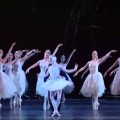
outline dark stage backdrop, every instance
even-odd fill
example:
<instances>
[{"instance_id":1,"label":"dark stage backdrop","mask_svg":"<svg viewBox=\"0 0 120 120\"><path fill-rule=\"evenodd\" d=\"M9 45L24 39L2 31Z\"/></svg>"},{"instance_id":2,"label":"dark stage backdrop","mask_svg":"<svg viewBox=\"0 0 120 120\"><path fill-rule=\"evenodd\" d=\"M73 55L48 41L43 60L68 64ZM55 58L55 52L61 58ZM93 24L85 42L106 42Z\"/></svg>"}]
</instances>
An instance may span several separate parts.
<instances>
[{"instance_id":1,"label":"dark stage backdrop","mask_svg":"<svg viewBox=\"0 0 120 120\"><path fill-rule=\"evenodd\" d=\"M120 53L119 45L120 35L120 7L119 0L71 0L73 1L65 0L18 0L14 1L10 0L1 0L0 3L0 46L4 51L5 55L11 44L15 41L17 42L17 46L14 48L13 53L19 49L30 49L37 48L43 52L37 55L36 55L26 62L23 68L25 70L31 65L37 61L43 58L44 50L49 49L54 52L55 47L60 43L65 44L60 49L57 54L58 60L59 62L60 55L65 54L67 58L71 52L75 47L77 50L75 54L74 54L68 67L69 68L73 67L75 62L79 64L79 68L86 64L87 61L91 59L91 53L94 49L98 51L100 58L112 49L117 49L119 53L113 54L112 58L109 59L101 65L99 70L103 73L107 70L109 66L113 64L115 60L119 57ZM37 78L36 75L39 71L40 73L39 67L35 67L37 68L31 70L29 74L27 74L27 78L29 85L29 91L25 94L29 94L31 96L35 94L35 90ZM82 81L80 78L81 74L79 74L77 78L73 78L71 74L71 76L75 85L75 91L71 94L67 96L73 98L80 96L78 94L82 84L83 84L85 77ZM112 81L113 77L106 76L105 80L105 84L107 89L106 92L109 91L109 87Z\"/></svg>"}]
</instances>

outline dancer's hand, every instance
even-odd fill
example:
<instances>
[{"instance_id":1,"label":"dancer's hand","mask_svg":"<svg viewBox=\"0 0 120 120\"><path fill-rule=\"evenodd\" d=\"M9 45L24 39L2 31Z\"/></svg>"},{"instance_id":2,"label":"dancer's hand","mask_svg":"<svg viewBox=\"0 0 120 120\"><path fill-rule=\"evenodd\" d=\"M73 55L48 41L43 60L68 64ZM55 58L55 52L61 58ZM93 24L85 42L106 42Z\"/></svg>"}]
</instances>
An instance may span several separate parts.
<instances>
[{"instance_id":1,"label":"dancer's hand","mask_svg":"<svg viewBox=\"0 0 120 120\"><path fill-rule=\"evenodd\" d=\"M31 50L25 49L23 50L21 51L23 52L29 52Z\"/></svg>"},{"instance_id":2,"label":"dancer's hand","mask_svg":"<svg viewBox=\"0 0 120 120\"><path fill-rule=\"evenodd\" d=\"M57 46L60 47L64 45L61 43Z\"/></svg>"},{"instance_id":3,"label":"dancer's hand","mask_svg":"<svg viewBox=\"0 0 120 120\"><path fill-rule=\"evenodd\" d=\"M111 53L113 53L117 52L117 50L111 50Z\"/></svg>"},{"instance_id":4,"label":"dancer's hand","mask_svg":"<svg viewBox=\"0 0 120 120\"><path fill-rule=\"evenodd\" d=\"M107 72L105 72L103 76L105 78L107 74Z\"/></svg>"},{"instance_id":5,"label":"dancer's hand","mask_svg":"<svg viewBox=\"0 0 120 120\"><path fill-rule=\"evenodd\" d=\"M73 54L76 50L75 48L73 51Z\"/></svg>"},{"instance_id":6,"label":"dancer's hand","mask_svg":"<svg viewBox=\"0 0 120 120\"><path fill-rule=\"evenodd\" d=\"M75 64L75 70L77 70L78 66L78 64Z\"/></svg>"},{"instance_id":7,"label":"dancer's hand","mask_svg":"<svg viewBox=\"0 0 120 120\"><path fill-rule=\"evenodd\" d=\"M110 76L114 75L112 74L116 72L112 71L110 74Z\"/></svg>"},{"instance_id":8,"label":"dancer's hand","mask_svg":"<svg viewBox=\"0 0 120 120\"><path fill-rule=\"evenodd\" d=\"M12 46L15 46L16 44L16 42L13 42Z\"/></svg>"},{"instance_id":9,"label":"dancer's hand","mask_svg":"<svg viewBox=\"0 0 120 120\"><path fill-rule=\"evenodd\" d=\"M81 79L83 79L84 74L83 76L82 74Z\"/></svg>"},{"instance_id":10,"label":"dancer's hand","mask_svg":"<svg viewBox=\"0 0 120 120\"><path fill-rule=\"evenodd\" d=\"M29 73L30 69L29 68L26 70L26 74Z\"/></svg>"},{"instance_id":11,"label":"dancer's hand","mask_svg":"<svg viewBox=\"0 0 120 120\"><path fill-rule=\"evenodd\" d=\"M79 74L77 72L73 75L75 77Z\"/></svg>"},{"instance_id":12,"label":"dancer's hand","mask_svg":"<svg viewBox=\"0 0 120 120\"><path fill-rule=\"evenodd\" d=\"M42 52L40 50L36 49L34 49L34 52L38 53Z\"/></svg>"}]
</instances>

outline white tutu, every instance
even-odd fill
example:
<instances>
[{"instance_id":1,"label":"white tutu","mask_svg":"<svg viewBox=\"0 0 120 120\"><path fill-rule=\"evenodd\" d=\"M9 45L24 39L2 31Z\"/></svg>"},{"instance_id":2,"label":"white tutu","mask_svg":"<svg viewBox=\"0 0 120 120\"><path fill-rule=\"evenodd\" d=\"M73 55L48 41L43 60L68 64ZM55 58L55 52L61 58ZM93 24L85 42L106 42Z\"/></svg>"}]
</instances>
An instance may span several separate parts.
<instances>
[{"instance_id":1,"label":"white tutu","mask_svg":"<svg viewBox=\"0 0 120 120\"><path fill-rule=\"evenodd\" d=\"M48 81L44 83L42 87L45 89L49 91L52 91L61 90L68 86L72 86L72 83L68 81L61 77L60 78L50 79L46 80Z\"/></svg>"},{"instance_id":2,"label":"white tutu","mask_svg":"<svg viewBox=\"0 0 120 120\"><path fill-rule=\"evenodd\" d=\"M102 74L100 72L96 72L92 75L93 74L89 74L85 80L85 83L84 81L83 85L81 89L81 93L86 97L91 97L95 94L99 95L97 96L100 97L103 95L103 94L105 90L105 87Z\"/></svg>"},{"instance_id":3,"label":"white tutu","mask_svg":"<svg viewBox=\"0 0 120 120\"><path fill-rule=\"evenodd\" d=\"M44 60L40 60L39 62L40 72L37 77L36 91L36 94L43 96L48 97L48 91L46 89L42 88L42 86L44 83L45 72L46 72L48 68L49 62L43 59Z\"/></svg>"},{"instance_id":4,"label":"white tutu","mask_svg":"<svg viewBox=\"0 0 120 120\"><path fill-rule=\"evenodd\" d=\"M49 97L48 96L48 91L45 89L41 87L44 83L44 77L40 74L42 73L39 73L36 87L36 94L43 96Z\"/></svg>"},{"instance_id":5,"label":"white tutu","mask_svg":"<svg viewBox=\"0 0 120 120\"><path fill-rule=\"evenodd\" d=\"M11 63L6 63L3 68L5 73L9 76L13 83L13 81L15 76L14 75L12 71L12 67L13 67Z\"/></svg>"},{"instance_id":6,"label":"white tutu","mask_svg":"<svg viewBox=\"0 0 120 120\"><path fill-rule=\"evenodd\" d=\"M16 90L17 92L16 88L11 80L7 74L1 71L0 72L0 99L3 98L3 99L10 98L15 95Z\"/></svg>"},{"instance_id":7,"label":"white tutu","mask_svg":"<svg viewBox=\"0 0 120 120\"><path fill-rule=\"evenodd\" d=\"M67 77L69 82L71 82L71 85L70 86L66 86L63 90L63 93L70 93L74 91L74 84L68 74L66 74Z\"/></svg>"},{"instance_id":8,"label":"white tutu","mask_svg":"<svg viewBox=\"0 0 120 120\"><path fill-rule=\"evenodd\" d=\"M118 70L115 75L112 83L110 87L111 89L111 94L114 95L120 95L120 70Z\"/></svg>"},{"instance_id":9,"label":"white tutu","mask_svg":"<svg viewBox=\"0 0 120 120\"><path fill-rule=\"evenodd\" d=\"M21 95L23 95L25 92L28 85L25 72L22 70L22 66L24 65L24 62L22 62L18 59L19 60L15 63L14 70L15 68L14 73L15 76L13 81L17 89L17 92Z\"/></svg>"},{"instance_id":10,"label":"white tutu","mask_svg":"<svg viewBox=\"0 0 120 120\"><path fill-rule=\"evenodd\" d=\"M15 73L14 82L15 85L17 89L17 92L21 95L23 95L24 94L28 84L27 85L27 81L25 73L23 70L19 70L19 71Z\"/></svg>"}]
</instances>

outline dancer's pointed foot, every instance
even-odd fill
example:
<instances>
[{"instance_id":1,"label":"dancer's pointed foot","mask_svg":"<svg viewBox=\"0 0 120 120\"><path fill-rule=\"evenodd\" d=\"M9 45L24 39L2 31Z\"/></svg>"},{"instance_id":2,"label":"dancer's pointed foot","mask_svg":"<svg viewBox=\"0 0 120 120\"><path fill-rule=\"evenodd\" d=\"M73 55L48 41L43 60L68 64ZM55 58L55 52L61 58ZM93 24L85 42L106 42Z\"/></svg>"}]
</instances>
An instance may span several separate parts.
<instances>
[{"instance_id":1,"label":"dancer's pointed foot","mask_svg":"<svg viewBox=\"0 0 120 120\"><path fill-rule=\"evenodd\" d=\"M98 108L100 104L98 102L94 102L93 105L93 110L98 110Z\"/></svg>"},{"instance_id":2,"label":"dancer's pointed foot","mask_svg":"<svg viewBox=\"0 0 120 120\"><path fill-rule=\"evenodd\" d=\"M19 99L19 105L21 108L21 105L22 99Z\"/></svg>"}]
</instances>

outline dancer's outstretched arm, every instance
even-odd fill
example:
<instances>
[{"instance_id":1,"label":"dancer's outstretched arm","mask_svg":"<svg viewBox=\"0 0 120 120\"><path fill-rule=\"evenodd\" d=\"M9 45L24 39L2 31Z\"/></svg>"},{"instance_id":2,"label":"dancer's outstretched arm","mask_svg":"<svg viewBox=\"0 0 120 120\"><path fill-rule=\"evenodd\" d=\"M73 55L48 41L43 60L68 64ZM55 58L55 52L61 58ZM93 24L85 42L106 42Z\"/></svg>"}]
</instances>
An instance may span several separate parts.
<instances>
[{"instance_id":1,"label":"dancer's outstretched arm","mask_svg":"<svg viewBox=\"0 0 120 120\"><path fill-rule=\"evenodd\" d=\"M66 68L69 63L71 58L76 50L77 49L74 49L68 58L65 64L66 64Z\"/></svg>"},{"instance_id":2,"label":"dancer's outstretched arm","mask_svg":"<svg viewBox=\"0 0 120 120\"><path fill-rule=\"evenodd\" d=\"M64 45L62 43L58 45L54 51L52 55L55 56L60 47Z\"/></svg>"},{"instance_id":3,"label":"dancer's outstretched arm","mask_svg":"<svg viewBox=\"0 0 120 120\"><path fill-rule=\"evenodd\" d=\"M30 70L38 66L40 61L37 62L31 66L26 70L26 73L29 73Z\"/></svg>"},{"instance_id":4,"label":"dancer's outstretched arm","mask_svg":"<svg viewBox=\"0 0 120 120\"><path fill-rule=\"evenodd\" d=\"M79 73L87 68L89 64L89 61L88 63L77 71L73 76L76 77L78 74Z\"/></svg>"},{"instance_id":5,"label":"dancer's outstretched arm","mask_svg":"<svg viewBox=\"0 0 120 120\"><path fill-rule=\"evenodd\" d=\"M25 62L37 53L41 53L40 52L38 49L34 49L29 52L27 53L26 54L22 59L21 57L21 61Z\"/></svg>"},{"instance_id":6,"label":"dancer's outstretched arm","mask_svg":"<svg viewBox=\"0 0 120 120\"><path fill-rule=\"evenodd\" d=\"M67 73L74 73L76 70L77 72L78 64L75 64L75 67L73 69L69 69L69 70L65 68L61 67L60 68L61 70Z\"/></svg>"},{"instance_id":7,"label":"dancer's outstretched arm","mask_svg":"<svg viewBox=\"0 0 120 120\"><path fill-rule=\"evenodd\" d=\"M105 78L108 73L110 71L115 67L118 65L118 58L109 69L104 73L104 76Z\"/></svg>"},{"instance_id":8,"label":"dancer's outstretched arm","mask_svg":"<svg viewBox=\"0 0 120 120\"><path fill-rule=\"evenodd\" d=\"M98 60L99 62L100 63L104 61L108 58L109 58L111 54L117 52L117 50L112 50L110 51L104 56Z\"/></svg>"},{"instance_id":9,"label":"dancer's outstretched arm","mask_svg":"<svg viewBox=\"0 0 120 120\"><path fill-rule=\"evenodd\" d=\"M7 60L9 56L9 55L11 52L13 48L16 44L16 42L14 42L11 46L6 55L2 60L2 61L4 64Z\"/></svg>"}]
</instances>

